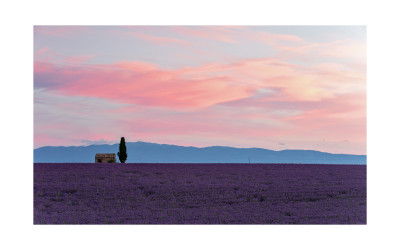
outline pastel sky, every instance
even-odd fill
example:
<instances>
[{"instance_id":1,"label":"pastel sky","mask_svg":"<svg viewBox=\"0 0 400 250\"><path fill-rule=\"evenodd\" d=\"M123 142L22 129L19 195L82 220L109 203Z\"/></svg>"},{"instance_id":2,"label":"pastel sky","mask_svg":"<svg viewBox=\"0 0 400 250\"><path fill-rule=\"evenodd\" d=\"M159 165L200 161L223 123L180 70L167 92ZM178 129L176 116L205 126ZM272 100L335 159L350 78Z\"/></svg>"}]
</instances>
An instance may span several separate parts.
<instances>
[{"instance_id":1,"label":"pastel sky","mask_svg":"<svg viewBox=\"0 0 400 250\"><path fill-rule=\"evenodd\" d=\"M103 144L117 143L122 135L129 141L141 141L199 147L219 145L237 147L256 147L276 150L289 149L309 149L333 153L366 154L366 26L34 26L34 147Z\"/></svg>"}]
</instances>

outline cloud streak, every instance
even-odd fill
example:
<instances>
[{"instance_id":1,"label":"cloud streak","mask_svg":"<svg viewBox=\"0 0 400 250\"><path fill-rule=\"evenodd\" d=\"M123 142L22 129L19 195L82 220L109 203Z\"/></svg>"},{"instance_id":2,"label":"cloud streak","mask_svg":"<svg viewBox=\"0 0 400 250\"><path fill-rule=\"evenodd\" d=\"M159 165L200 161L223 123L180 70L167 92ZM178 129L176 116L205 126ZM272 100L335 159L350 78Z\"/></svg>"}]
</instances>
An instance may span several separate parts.
<instances>
[{"instance_id":1,"label":"cloud streak","mask_svg":"<svg viewBox=\"0 0 400 250\"><path fill-rule=\"evenodd\" d=\"M222 102L230 101L247 97L251 95L252 88L244 85L234 84L232 79L226 76L210 76L200 79L189 79L182 77L182 72L178 70L174 71L163 70L138 62L120 63L112 65L97 65L96 67L80 68L64 66L60 67L51 64L40 62L35 63L35 86L38 88L44 88L58 91L67 95L74 95L112 99L127 103L185 109L207 107Z\"/></svg>"},{"instance_id":2,"label":"cloud streak","mask_svg":"<svg viewBox=\"0 0 400 250\"><path fill-rule=\"evenodd\" d=\"M40 88L46 88L59 91L67 95L76 95L111 99L126 103L165 107L180 109L192 109L208 107L216 104L249 98L264 90L271 93L267 98L271 100L302 101L314 101L329 98L348 93L358 89L363 91L365 84L365 73L354 68L350 65L336 64L324 64L306 67L288 63L271 58L263 59L250 59L227 63L206 64L198 67L186 67L175 70L167 70L159 68L153 64L139 61L121 62L107 65L71 66L65 65L61 66L39 61L35 63L35 87Z\"/></svg>"}]
</instances>

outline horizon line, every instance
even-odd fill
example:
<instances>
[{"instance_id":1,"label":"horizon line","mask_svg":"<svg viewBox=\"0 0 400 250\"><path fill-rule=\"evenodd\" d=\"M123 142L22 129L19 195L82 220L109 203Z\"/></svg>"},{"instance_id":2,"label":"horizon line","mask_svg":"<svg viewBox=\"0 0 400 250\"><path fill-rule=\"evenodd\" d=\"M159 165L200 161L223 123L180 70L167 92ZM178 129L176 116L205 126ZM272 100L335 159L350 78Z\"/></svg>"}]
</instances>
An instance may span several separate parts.
<instances>
[{"instance_id":1,"label":"horizon line","mask_svg":"<svg viewBox=\"0 0 400 250\"><path fill-rule=\"evenodd\" d=\"M312 149L289 149L275 150L266 148L254 147L242 147L224 146L218 145L201 147L191 146L186 146L173 144L159 143L150 142L144 141L126 141L126 143L136 143L140 142L152 144L165 145L173 146L186 147L198 148L198 149L214 147L224 147L240 149L261 149L273 151L277 152L284 151L312 151L330 154L339 155L348 155L363 156L367 156L367 154L358 154L338 153L334 153L322 151L320 151ZM110 144L106 143L102 144L96 144L82 145L74 146L76 145L64 146L43 146L33 149L35 150L46 147L80 147L97 146L108 145L110 146L119 144L117 141L116 143Z\"/></svg>"}]
</instances>

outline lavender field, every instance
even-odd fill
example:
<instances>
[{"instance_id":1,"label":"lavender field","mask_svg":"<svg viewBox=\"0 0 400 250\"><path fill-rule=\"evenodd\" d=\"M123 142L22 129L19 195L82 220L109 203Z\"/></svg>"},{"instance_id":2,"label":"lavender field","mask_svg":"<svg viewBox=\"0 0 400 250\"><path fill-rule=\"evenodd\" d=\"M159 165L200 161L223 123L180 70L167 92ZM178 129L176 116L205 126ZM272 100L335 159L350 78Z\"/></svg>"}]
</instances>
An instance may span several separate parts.
<instances>
[{"instance_id":1,"label":"lavender field","mask_svg":"<svg viewBox=\"0 0 400 250\"><path fill-rule=\"evenodd\" d=\"M366 165L317 165L283 164L122 164L34 163L34 224L366 224Z\"/></svg>"}]
</instances>

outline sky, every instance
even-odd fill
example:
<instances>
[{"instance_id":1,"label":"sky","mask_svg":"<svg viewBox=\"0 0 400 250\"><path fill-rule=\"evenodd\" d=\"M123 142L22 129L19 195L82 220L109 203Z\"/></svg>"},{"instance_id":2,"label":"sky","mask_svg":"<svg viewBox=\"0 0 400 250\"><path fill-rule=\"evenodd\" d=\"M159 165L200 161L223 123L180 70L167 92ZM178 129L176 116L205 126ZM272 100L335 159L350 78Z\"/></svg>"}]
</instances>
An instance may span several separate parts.
<instances>
[{"instance_id":1,"label":"sky","mask_svg":"<svg viewBox=\"0 0 400 250\"><path fill-rule=\"evenodd\" d=\"M256 147L276 150L293 149L315 150L332 153L357 154L366 154L366 26L34 26L34 148L45 146L71 146L118 143L123 135L127 141L142 141L167 144L202 147L219 145L245 148Z\"/></svg>"}]
</instances>

